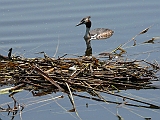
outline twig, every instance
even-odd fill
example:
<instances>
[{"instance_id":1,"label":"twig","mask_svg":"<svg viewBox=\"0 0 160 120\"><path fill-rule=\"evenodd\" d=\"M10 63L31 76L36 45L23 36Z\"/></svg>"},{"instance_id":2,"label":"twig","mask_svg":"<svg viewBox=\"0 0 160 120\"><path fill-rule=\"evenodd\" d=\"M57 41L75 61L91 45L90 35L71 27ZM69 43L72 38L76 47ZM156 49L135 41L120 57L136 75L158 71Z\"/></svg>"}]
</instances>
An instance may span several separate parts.
<instances>
[{"instance_id":1,"label":"twig","mask_svg":"<svg viewBox=\"0 0 160 120\"><path fill-rule=\"evenodd\" d=\"M99 93L94 90L93 89L89 84L84 81L84 82L88 87L89 85L89 89L92 89L92 91L95 95L101 99L106 103L108 104L108 103Z\"/></svg>"},{"instance_id":2,"label":"twig","mask_svg":"<svg viewBox=\"0 0 160 120\"><path fill-rule=\"evenodd\" d=\"M66 84L69 91L69 94L68 95L71 102L73 106L73 109L68 111L73 112L75 112L79 119L80 117L80 120L82 120L79 115L76 109L76 108L73 97L72 93L69 86L67 82L64 83Z\"/></svg>"},{"instance_id":3,"label":"twig","mask_svg":"<svg viewBox=\"0 0 160 120\"><path fill-rule=\"evenodd\" d=\"M140 32L140 33L136 35L131 39L122 45L121 47L123 47L131 41L133 40L134 42L134 47L136 45L136 41L135 38L139 35L146 33L153 25L149 26L148 28L146 28Z\"/></svg>"},{"instance_id":4,"label":"twig","mask_svg":"<svg viewBox=\"0 0 160 120\"><path fill-rule=\"evenodd\" d=\"M74 96L76 96L88 99L94 100L100 102L104 102L104 100L98 98L86 96L73 93ZM154 107L150 106L138 105L129 103L125 103L125 105L130 106L138 107L147 108L152 108ZM123 103L119 102L111 101L106 100L107 103L111 103L120 105ZM159 109L160 108L153 108L155 109Z\"/></svg>"},{"instance_id":5,"label":"twig","mask_svg":"<svg viewBox=\"0 0 160 120\"><path fill-rule=\"evenodd\" d=\"M59 45L59 34L58 37L58 42L55 53L53 56L54 57L55 57L58 51Z\"/></svg>"},{"instance_id":6,"label":"twig","mask_svg":"<svg viewBox=\"0 0 160 120\"><path fill-rule=\"evenodd\" d=\"M115 96L122 98L125 98L130 100L133 101L145 104L150 105L150 108L159 109L160 109L160 106L155 105L150 103L141 101L130 97L124 96L114 93L113 93L109 91L100 90L95 88L90 88L90 89L101 92L109 94ZM83 85L79 85L82 86L86 88L89 88ZM103 98L102 100L104 101Z\"/></svg>"},{"instance_id":7,"label":"twig","mask_svg":"<svg viewBox=\"0 0 160 120\"><path fill-rule=\"evenodd\" d=\"M48 74L47 74L41 70L41 69L36 66L33 66L34 70L36 71L41 75L47 80L49 81L54 85L62 92L65 90L59 86L53 79L48 76Z\"/></svg>"},{"instance_id":8,"label":"twig","mask_svg":"<svg viewBox=\"0 0 160 120\"><path fill-rule=\"evenodd\" d=\"M69 94L68 95L71 102L73 106L73 109L76 110L75 104L74 101L72 94L72 93L69 86L67 82L64 83L66 84L69 91Z\"/></svg>"}]
</instances>

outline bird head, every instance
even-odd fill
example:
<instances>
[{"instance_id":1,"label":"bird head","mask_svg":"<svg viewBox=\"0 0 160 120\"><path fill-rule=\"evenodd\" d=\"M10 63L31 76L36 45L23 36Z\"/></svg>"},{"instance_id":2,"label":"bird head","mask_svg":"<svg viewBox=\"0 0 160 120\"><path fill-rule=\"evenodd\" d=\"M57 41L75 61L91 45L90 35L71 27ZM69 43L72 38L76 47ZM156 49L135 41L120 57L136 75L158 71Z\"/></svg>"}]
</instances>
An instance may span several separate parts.
<instances>
[{"instance_id":1,"label":"bird head","mask_svg":"<svg viewBox=\"0 0 160 120\"><path fill-rule=\"evenodd\" d=\"M91 23L90 19L91 17L92 16L88 16L84 18L75 26L78 26L84 24Z\"/></svg>"}]
</instances>

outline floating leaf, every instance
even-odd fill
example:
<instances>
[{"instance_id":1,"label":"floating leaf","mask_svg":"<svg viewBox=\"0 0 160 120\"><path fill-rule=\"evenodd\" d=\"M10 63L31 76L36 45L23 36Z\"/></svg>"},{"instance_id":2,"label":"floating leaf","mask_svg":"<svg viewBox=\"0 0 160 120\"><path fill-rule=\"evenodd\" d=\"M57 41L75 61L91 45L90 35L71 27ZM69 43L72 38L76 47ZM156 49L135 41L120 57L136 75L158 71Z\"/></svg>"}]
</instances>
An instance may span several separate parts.
<instances>
[{"instance_id":1,"label":"floating leaf","mask_svg":"<svg viewBox=\"0 0 160 120\"><path fill-rule=\"evenodd\" d=\"M145 29L138 34L142 34L146 33L149 29L150 28L147 28Z\"/></svg>"},{"instance_id":2,"label":"floating leaf","mask_svg":"<svg viewBox=\"0 0 160 120\"><path fill-rule=\"evenodd\" d=\"M147 117L143 119L147 120L151 120L151 118L149 117Z\"/></svg>"},{"instance_id":3,"label":"floating leaf","mask_svg":"<svg viewBox=\"0 0 160 120\"><path fill-rule=\"evenodd\" d=\"M118 120L125 120L118 114L117 114Z\"/></svg>"},{"instance_id":4,"label":"floating leaf","mask_svg":"<svg viewBox=\"0 0 160 120\"><path fill-rule=\"evenodd\" d=\"M149 40L143 43L154 43L154 40L156 39L153 38Z\"/></svg>"},{"instance_id":5,"label":"floating leaf","mask_svg":"<svg viewBox=\"0 0 160 120\"><path fill-rule=\"evenodd\" d=\"M142 34L146 33L152 26L149 27L143 30L139 33L139 35Z\"/></svg>"},{"instance_id":6,"label":"floating leaf","mask_svg":"<svg viewBox=\"0 0 160 120\"><path fill-rule=\"evenodd\" d=\"M144 42L145 43L154 43L154 41L160 39L160 37L153 37L149 40Z\"/></svg>"},{"instance_id":7,"label":"floating leaf","mask_svg":"<svg viewBox=\"0 0 160 120\"><path fill-rule=\"evenodd\" d=\"M75 108L72 109L67 111L70 112L75 112Z\"/></svg>"}]
</instances>

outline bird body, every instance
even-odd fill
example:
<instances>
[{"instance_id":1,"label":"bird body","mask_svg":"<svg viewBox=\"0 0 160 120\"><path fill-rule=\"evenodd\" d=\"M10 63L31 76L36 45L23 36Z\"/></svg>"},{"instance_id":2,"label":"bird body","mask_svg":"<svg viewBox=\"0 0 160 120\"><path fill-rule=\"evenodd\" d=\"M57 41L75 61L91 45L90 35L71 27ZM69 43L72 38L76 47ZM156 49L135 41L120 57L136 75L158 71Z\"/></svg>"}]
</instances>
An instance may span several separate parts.
<instances>
[{"instance_id":1,"label":"bird body","mask_svg":"<svg viewBox=\"0 0 160 120\"><path fill-rule=\"evenodd\" d=\"M91 25L91 23L90 18L92 17L88 16L84 18L80 21L81 22L76 25L77 26L84 24L86 25L86 32L84 38L84 39L88 40L86 39L90 40L94 40L98 39L98 40L102 39L106 39L111 37L113 34L115 32L109 29L103 28L97 28L93 30L90 31Z\"/></svg>"},{"instance_id":2,"label":"bird body","mask_svg":"<svg viewBox=\"0 0 160 120\"><path fill-rule=\"evenodd\" d=\"M91 39L93 40L98 39L98 40L110 38L113 34L114 32L112 30L103 28L97 28L95 29L90 31Z\"/></svg>"}]
</instances>

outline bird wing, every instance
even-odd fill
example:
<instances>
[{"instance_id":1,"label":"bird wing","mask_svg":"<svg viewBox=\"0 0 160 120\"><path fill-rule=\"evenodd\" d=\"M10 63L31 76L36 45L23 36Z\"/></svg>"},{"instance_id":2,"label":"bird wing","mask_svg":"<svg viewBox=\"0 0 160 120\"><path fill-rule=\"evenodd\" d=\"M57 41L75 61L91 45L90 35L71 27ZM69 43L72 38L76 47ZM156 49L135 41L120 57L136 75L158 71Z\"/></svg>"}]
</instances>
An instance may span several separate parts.
<instances>
[{"instance_id":1,"label":"bird wing","mask_svg":"<svg viewBox=\"0 0 160 120\"><path fill-rule=\"evenodd\" d=\"M97 40L102 39L106 39L112 36L114 32L112 30L104 28L97 28L95 29L94 29L90 31L91 38L92 40L99 39Z\"/></svg>"}]
</instances>

